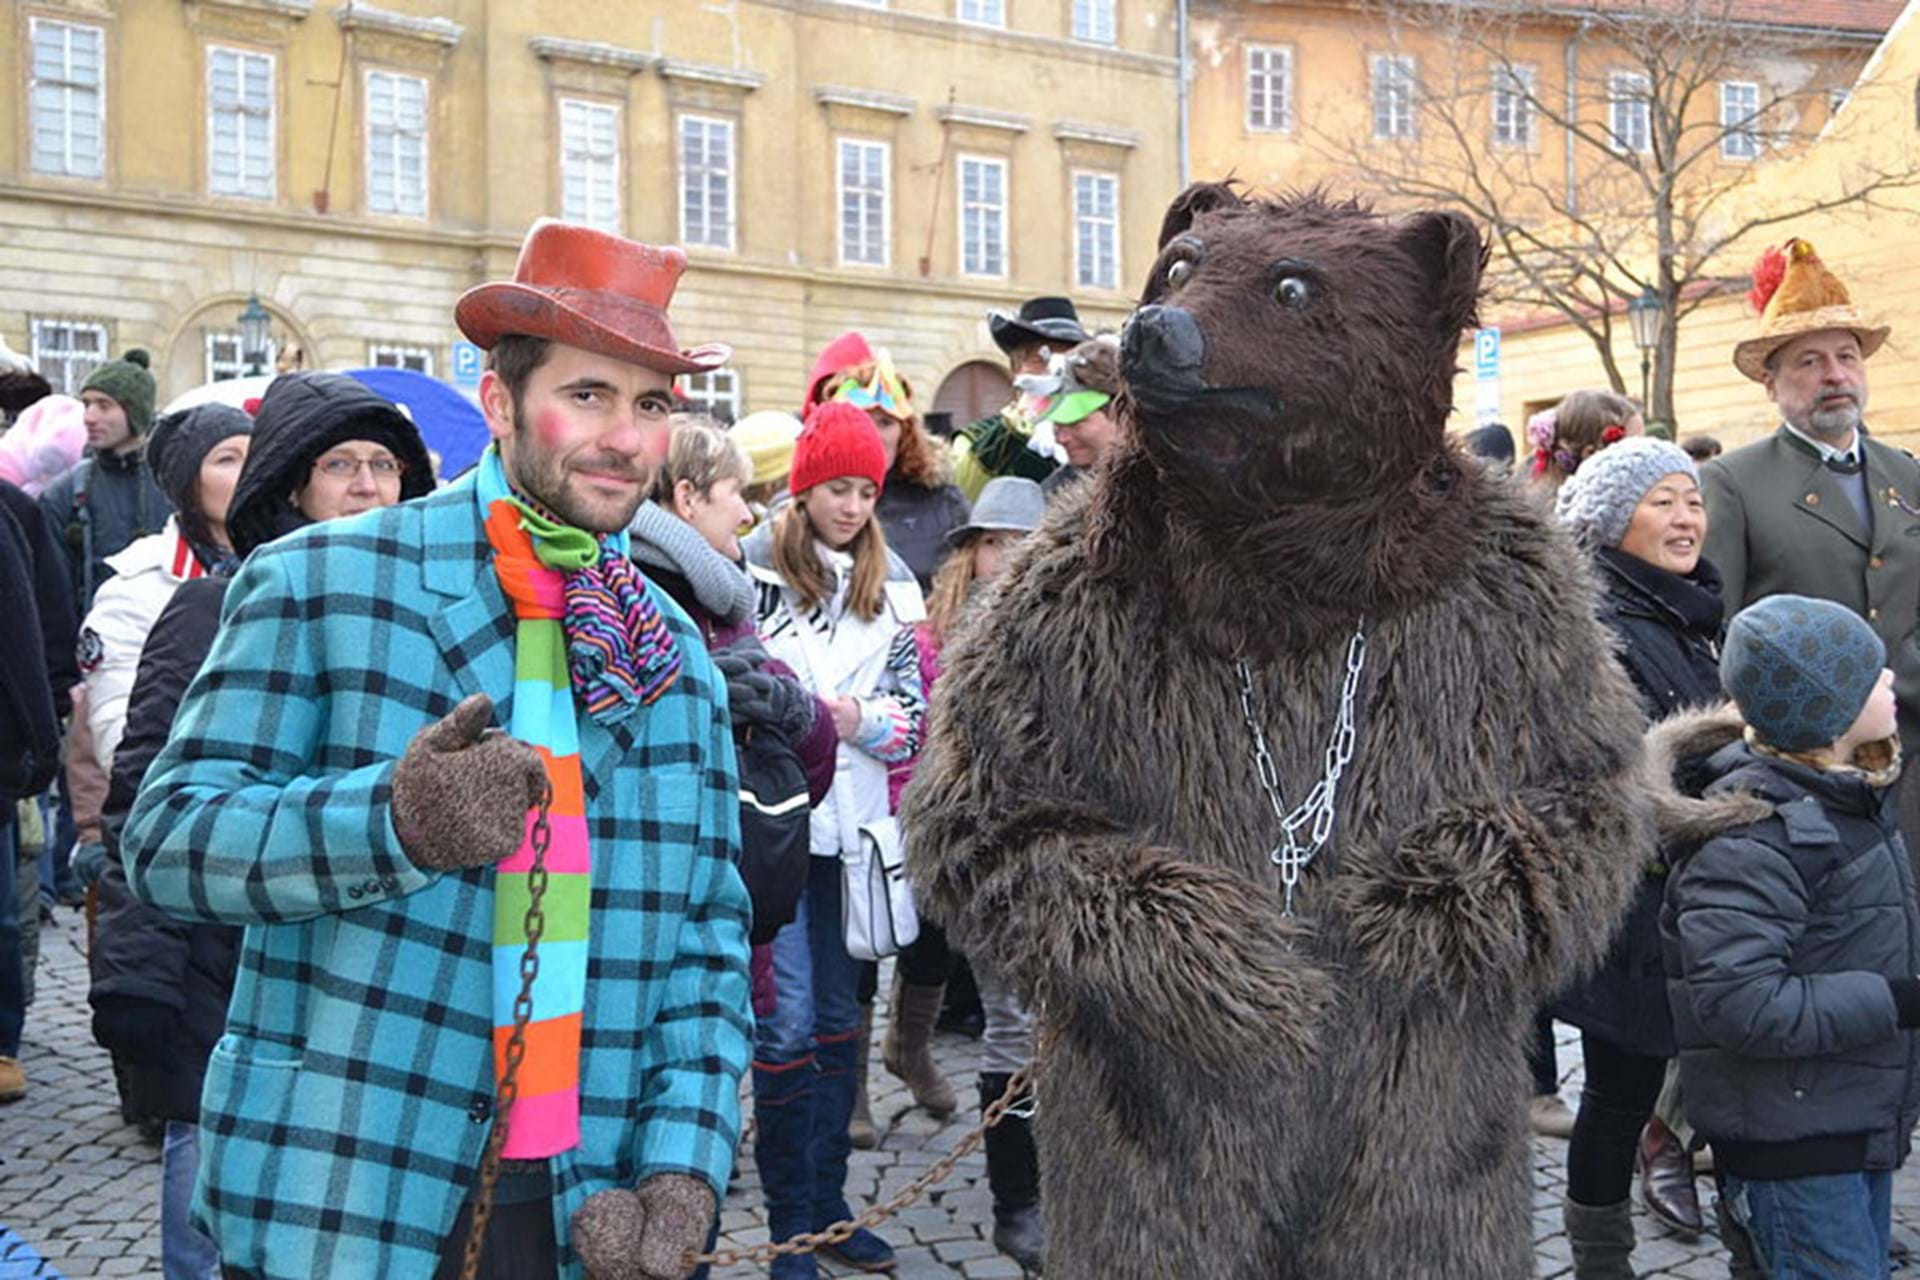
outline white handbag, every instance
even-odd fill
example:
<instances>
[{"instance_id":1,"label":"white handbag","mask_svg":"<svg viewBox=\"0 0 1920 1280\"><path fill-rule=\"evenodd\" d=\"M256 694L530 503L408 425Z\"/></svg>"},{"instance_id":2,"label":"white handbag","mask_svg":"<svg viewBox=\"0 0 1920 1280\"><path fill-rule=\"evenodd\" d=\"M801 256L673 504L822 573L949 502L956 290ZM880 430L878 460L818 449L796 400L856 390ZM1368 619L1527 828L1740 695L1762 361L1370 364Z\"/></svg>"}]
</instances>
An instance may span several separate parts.
<instances>
[{"instance_id":1,"label":"white handbag","mask_svg":"<svg viewBox=\"0 0 1920 1280\"><path fill-rule=\"evenodd\" d=\"M858 960L879 960L914 942L919 934L919 922L905 866L905 850L897 820L891 817L862 825L856 849L841 851L843 877L842 910L843 932L849 956Z\"/></svg>"}]
</instances>

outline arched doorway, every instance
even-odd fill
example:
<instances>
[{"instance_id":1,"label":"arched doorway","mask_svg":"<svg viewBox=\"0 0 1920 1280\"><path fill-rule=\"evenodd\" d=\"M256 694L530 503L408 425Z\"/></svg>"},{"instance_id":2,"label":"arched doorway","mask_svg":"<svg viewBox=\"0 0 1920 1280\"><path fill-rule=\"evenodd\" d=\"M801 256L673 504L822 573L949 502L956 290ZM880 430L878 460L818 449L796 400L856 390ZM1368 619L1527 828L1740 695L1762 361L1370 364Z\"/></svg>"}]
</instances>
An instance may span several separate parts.
<instances>
[{"instance_id":1,"label":"arched doorway","mask_svg":"<svg viewBox=\"0 0 1920 1280\"><path fill-rule=\"evenodd\" d=\"M154 370L160 378L162 403L179 393L206 383L245 375L253 371L242 350L238 317L252 295L224 294L200 302L175 329L164 355L164 367ZM282 347L294 343L306 354L312 351L307 335L286 310L268 298L259 299L272 319L268 348L260 373L274 373ZM315 367L310 358L305 360L305 367Z\"/></svg>"},{"instance_id":2,"label":"arched doorway","mask_svg":"<svg viewBox=\"0 0 1920 1280\"><path fill-rule=\"evenodd\" d=\"M955 429L997 412L1009 403L1013 395L1012 381L1004 366L975 359L953 369L942 382L927 416L929 428L940 434L949 434Z\"/></svg>"}]
</instances>

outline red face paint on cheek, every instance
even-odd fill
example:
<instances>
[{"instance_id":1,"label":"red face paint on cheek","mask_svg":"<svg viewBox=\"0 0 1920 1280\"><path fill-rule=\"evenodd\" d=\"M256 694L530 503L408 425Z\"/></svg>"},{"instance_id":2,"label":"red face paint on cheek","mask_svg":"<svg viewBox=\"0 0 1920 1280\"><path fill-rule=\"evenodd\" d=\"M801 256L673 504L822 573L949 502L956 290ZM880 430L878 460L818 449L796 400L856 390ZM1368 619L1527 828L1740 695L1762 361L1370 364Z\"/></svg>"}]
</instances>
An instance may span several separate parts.
<instances>
[{"instance_id":1,"label":"red face paint on cheek","mask_svg":"<svg viewBox=\"0 0 1920 1280\"><path fill-rule=\"evenodd\" d=\"M559 449L565 442L568 435L568 424L564 416L556 410L546 410L535 416L534 425L535 436L543 448L550 450Z\"/></svg>"}]
</instances>

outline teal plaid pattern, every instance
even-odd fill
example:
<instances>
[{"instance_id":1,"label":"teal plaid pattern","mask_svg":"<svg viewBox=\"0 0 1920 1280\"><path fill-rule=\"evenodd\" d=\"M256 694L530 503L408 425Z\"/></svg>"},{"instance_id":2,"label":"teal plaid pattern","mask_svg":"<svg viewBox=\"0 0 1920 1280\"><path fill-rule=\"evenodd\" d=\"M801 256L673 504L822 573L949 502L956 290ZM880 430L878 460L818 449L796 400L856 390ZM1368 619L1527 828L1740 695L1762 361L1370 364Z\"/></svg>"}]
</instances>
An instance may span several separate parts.
<instances>
[{"instance_id":1,"label":"teal plaid pattern","mask_svg":"<svg viewBox=\"0 0 1920 1280\"><path fill-rule=\"evenodd\" d=\"M409 504L303 530L256 551L232 583L219 636L141 790L122 844L136 894L178 917L247 925L236 992L206 1076L196 1214L230 1266L276 1280L333 1276L428 1280L476 1171L491 1119L492 870L436 874L412 866L391 826L392 765L416 732L475 691L491 695L501 724L512 712L514 618L494 576L469 479ZM702 1177L723 1197L739 1130L738 1081L750 1054L747 896L737 873L737 779L724 691L692 623L650 583L647 589L685 658L681 678L655 704L609 728L581 719L581 750L593 859L592 931L581 1067L582 1146L552 1160L564 1280L584 1274L566 1239L570 1213L592 1193L670 1171Z\"/></svg>"}]
</instances>

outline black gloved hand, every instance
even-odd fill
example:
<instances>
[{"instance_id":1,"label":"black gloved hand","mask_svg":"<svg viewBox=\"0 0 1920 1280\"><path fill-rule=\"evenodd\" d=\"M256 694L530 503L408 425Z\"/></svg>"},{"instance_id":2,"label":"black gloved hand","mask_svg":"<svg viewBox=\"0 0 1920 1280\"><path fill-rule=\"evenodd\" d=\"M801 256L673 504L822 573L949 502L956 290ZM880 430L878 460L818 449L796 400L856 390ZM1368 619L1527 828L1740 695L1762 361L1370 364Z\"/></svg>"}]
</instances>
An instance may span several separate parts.
<instances>
[{"instance_id":1,"label":"black gloved hand","mask_svg":"<svg viewBox=\"0 0 1920 1280\"><path fill-rule=\"evenodd\" d=\"M734 727L750 727L775 733L792 746L797 746L813 726L817 713L817 701L797 680L762 670L749 672L728 680L730 714Z\"/></svg>"},{"instance_id":2,"label":"black gloved hand","mask_svg":"<svg viewBox=\"0 0 1920 1280\"><path fill-rule=\"evenodd\" d=\"M133 1066L154 1067L169 1065L178 1057L179 1011L170 1006L153 1001L122 996L95 998L92 1025L95 1042Z\"/></svg>"},{"instance_id":3,"label":"black gloved hand","mask_svg":"<svg viewBox=\"0 0 1920 1280\"><path fill-rule=\"evenodd\" d=\"M713 652L711 656L716 668L729 679L749 671L758 671L771 661L771 656L756 636L749 634L742 636L726 647Z\"/></svg>"}]
</instances>

